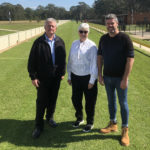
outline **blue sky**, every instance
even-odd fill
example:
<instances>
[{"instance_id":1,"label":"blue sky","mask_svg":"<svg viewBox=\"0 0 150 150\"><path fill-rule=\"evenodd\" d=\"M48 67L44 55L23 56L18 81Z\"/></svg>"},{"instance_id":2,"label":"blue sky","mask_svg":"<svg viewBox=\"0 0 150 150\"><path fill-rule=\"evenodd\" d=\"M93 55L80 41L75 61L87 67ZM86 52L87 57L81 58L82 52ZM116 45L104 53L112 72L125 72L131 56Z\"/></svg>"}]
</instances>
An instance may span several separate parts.
<instances>
[{"instance_id":1,"label":"blue sky","mask_svg":"<svg viewBox=\"0 0 150 150\"><path fill-rule=\"evenodd\" d=\"M17 4L21 4L24 8L29 7L35 9L40 5L45 6L50 3L56 5L54 6L63 7L67 9L65 10L69 10L71 6L75 6L78 5L78 2L84 2L90 6L92 6L94 2L94 0L0 0L0 4L1 4L5 2L7 2L15 5Z\"/></svg>"}]
</instances>

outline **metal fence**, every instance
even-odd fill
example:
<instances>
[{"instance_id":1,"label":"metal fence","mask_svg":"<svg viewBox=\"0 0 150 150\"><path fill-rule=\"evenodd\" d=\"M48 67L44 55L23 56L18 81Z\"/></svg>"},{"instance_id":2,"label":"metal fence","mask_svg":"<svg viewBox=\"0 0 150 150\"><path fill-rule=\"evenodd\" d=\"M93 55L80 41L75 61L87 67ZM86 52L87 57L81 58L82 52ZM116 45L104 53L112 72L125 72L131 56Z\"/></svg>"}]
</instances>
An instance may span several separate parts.
<instances>
[{"instance_id":1,"label":"metal fence","mask_svg":"<svg viewBox=\"0 0 150 150\"><path fill-rule=\"evenodd\" d=\"M133 25L119 25L119 29L120 31L124 31L130 33L130 34L139 36L145 38L143 37L149 36L150 38L150 24L135 24Z\"/></svg>"}]
</instances>

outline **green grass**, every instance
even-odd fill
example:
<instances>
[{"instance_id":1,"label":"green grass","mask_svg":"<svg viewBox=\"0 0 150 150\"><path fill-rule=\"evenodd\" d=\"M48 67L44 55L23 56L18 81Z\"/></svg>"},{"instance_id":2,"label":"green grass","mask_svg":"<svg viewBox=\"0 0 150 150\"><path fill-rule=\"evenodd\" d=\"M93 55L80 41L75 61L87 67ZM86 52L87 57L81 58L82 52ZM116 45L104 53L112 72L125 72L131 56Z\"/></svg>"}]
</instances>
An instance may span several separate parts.
<instances>
[{"instance_id":1,"label":"green grass","mask_svg":"<svg viewBox=\"0 0 150 150\"><path fill-rule=\"evenodd\" d=\"M32 140L31 134L34 127L36 90L32 85L27 73L27 62L30 49L35 38L0 54L0 150L53 150L104 150L123 150L127 149L132 150L150 150L150 145L149 141L150 137L150 132L149 128L150 122L150 84L149 80L150 74L150 57L135 50L135 63L130 78L128 97L128 101L130 110L129 125L129 133L131 144L128 148L122 147L120 143L121 126L120 111L118 103L118 111L117 115L118 119L119 132L105 135L98 133L99 129L107 125L108 121L107 96L104 87L99 85L99 90L96 107L94 129L89 133L83 133L82 130L83 126L77 129L72 128L71 124L75 120L74 113L75 112L71 102L71 87L67 83L67 74L61 84L55 114L55 119L58 123L58 127L54 129L50 127L45 123L44 131L40 138L36 140ZM73 22L68 23L58 27L57 34L64 39L66 45L67 57L69 52L72 42L78 38L77 29L79 25ZM92 29L88 37L97 44L98 44L101 34ZM84 119L86 119L85 110L84 112Z\"/></svg>"},{"instance_id":2,"label":"green grass","mask_svg":"<svg viewBox=\"0 0 150 150\"><path fill-rule=\"evenodd\" d=\"M146 26L145 24L142 28L142 25L138 25L134 24L132 25L126 25L126 30L130 31L131 30L135 31L136 28L137 31L141 31L143 28L144 32L146 30Z\"/></svg>"},{"instance_id":3,"label":"green grass","mask_svg":"<svg viewBox=\"0 0 150 150\"><path fill-rule=\"evenodd\" d=\"M7 35L15 32L12 31L6 31L0 30L0 36L5 35Z\"/></svg>"},{"instance_id":4,"label":"green grass","mask_svg":"<svg viewBox=\"0 0 150 150\"><path fill-rule=\"evenodd\" d=\"M89 23L90 26L101 29L102 30L107 32L106 26L98 24L93 23Z\"/></svg>"},{"instance_id":5,"label":"green grass","mask_svg":"<svg viewBox=\"0 0 150 150\"><path fill-rule=\"evenodd\" d=\"M0 36L9 34L14 33L18 31L22 31L35 28L40 27L44 25L44 21L39 22L33 21L32 22L26 21L15 21L11 23L4 21L6 22L0 21L0 29L2 29L13 30L11 31L0 30Z\"/></svg>"},{"instance_id":6,"label":"green grass","mask_svg":"<svg viewBox=\"0 0 150 150\"><path fill-rule=\"evenodd\" d=\"M6 22L2 22L2 24L0 21L0 29L5 29L16 30L21 31L30 29L42 26L44 25L44 22L43 21L39 22L34 22L36 21L31 22L27 21L18 21L10 23Z\"/></svg>"},{"instance_id":7,"label":"green grass","mask_svg":"<svg viewBox=\"0 0 150 150\"><path fill-rule=\"evenodd\" d=\"M133 41L142 45L150 48L150 41L148 41L136 38L129 34L132 40Z\"/></svg>"}]
</instances>

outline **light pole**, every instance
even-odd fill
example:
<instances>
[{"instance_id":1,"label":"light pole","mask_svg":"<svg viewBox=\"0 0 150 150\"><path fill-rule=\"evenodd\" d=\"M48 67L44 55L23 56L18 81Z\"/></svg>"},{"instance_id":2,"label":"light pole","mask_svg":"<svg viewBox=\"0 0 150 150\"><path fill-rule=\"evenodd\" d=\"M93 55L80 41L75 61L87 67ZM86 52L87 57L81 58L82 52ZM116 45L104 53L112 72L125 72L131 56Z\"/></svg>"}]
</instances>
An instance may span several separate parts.
<instances>
[{"instance_id":1,"label":"light pole","mask_svg":"<svg viewBox=\"0 0 150 150\"><path fill-rule=\"evenodd\" d=\"M132 24L133 26L133 8L131 11L132 15L131 13Z\"/></svg>"},{"instance_id":2,"label":"light pole","mask_svg":"<svg viewBox=\"0 0 150 150\"><path fill-rule=\"evenodd\" d=\"M11 14L9 10L9 23L11 23Z\"/></svg>"}]
</instances>

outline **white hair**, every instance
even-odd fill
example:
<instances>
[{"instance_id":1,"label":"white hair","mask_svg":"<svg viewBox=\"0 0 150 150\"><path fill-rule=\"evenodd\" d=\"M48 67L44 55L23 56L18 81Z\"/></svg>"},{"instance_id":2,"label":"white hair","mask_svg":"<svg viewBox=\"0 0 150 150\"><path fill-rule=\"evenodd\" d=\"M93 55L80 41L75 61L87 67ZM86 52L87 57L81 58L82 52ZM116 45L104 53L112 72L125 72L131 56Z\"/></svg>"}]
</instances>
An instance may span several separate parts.
<instances>
[{"instance_id":1,"label":"white hair","mask_svg":"<svg viewBox=\"0 0 150 150\"><path fill-rule=\"evenodd\" d=\"M81 23L79 27L78 26L78 31L82 30L80 29L86 29L89 33L90 28L89 30L89 24L85 23Z\"/></svg>"},{"instance_id":2,"label":"white hair","mask_svg":"<svg viewBox=\"0 0 150 150\"><path fill-rule=\"evenodd\" d=\"M56 23L56 27L57 27L57 23L56 19L52 18L47 18L45 21L44 26L46 26L47 22L55 22Z\"/></svg>"}]
</instances>

